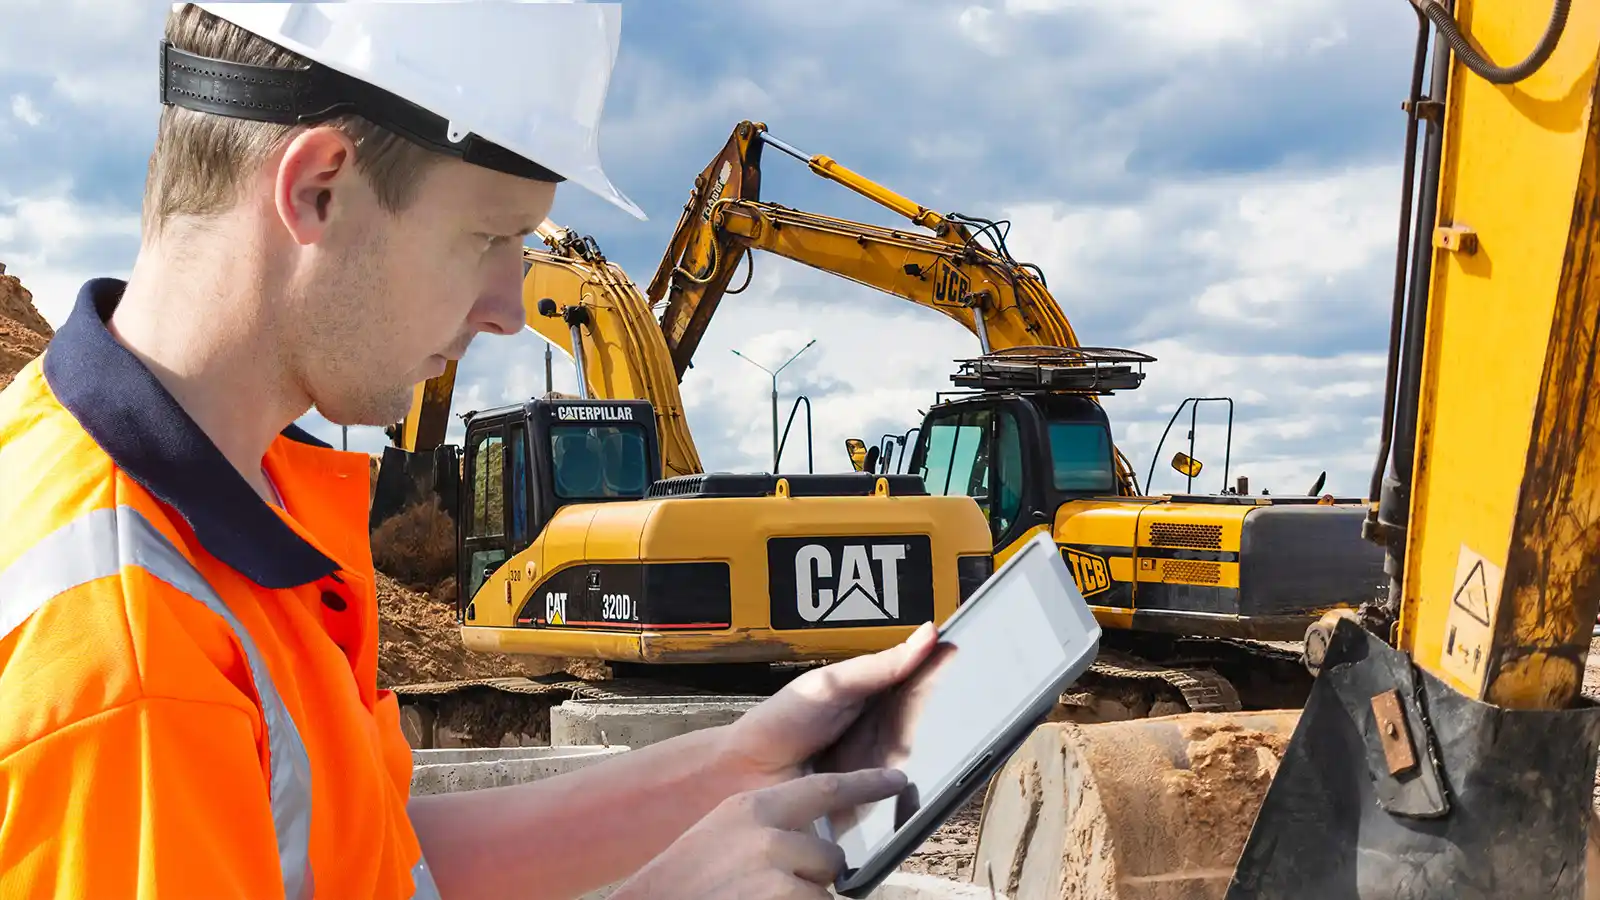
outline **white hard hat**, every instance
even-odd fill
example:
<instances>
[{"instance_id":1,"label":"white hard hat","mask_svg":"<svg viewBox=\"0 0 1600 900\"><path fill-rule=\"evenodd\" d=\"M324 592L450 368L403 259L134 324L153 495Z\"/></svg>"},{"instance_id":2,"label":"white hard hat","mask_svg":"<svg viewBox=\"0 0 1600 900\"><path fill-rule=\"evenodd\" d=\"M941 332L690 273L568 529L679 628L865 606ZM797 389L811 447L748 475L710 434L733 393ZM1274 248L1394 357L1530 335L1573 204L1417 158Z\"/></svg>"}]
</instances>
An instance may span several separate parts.
<instances>
[{"instance_id":1,"label":"white hard hat","mask_svg":"<svg viewBox=\"0 0 1600 900\"><path fill-rule=\"evenodd\" d=\"M283 3L251 2L198 2L194 5L312 61L309 68L283 69L252 66L195 56L163 42L161 102L220 115L286 124L305 124L353 112L427 147L491 169L545 181L572 181L643 221L644 212L614 186L600 165L598 127L619 43L621 5L553 0L475 0L471 2L352 1Z\"/></svg>"}]
</instances>

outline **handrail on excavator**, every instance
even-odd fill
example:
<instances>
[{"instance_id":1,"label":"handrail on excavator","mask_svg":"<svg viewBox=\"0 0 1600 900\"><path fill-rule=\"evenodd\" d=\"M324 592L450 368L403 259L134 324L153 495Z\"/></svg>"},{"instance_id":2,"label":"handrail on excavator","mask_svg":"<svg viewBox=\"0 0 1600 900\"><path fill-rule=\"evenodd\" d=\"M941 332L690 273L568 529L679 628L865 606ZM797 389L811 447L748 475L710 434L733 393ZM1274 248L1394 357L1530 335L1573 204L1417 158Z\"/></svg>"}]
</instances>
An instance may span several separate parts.
<instances>
[{"instance_id":1,"label":"handrail on excavator","mask_svg":"<svg viewBox=\"0 0 1600 900\"><path fill-rule=\"evenodd\" d=\"M795 416L803 402L806 409L807 465L807 474L814 473L814 450L812 409L810 399L807 395L799 395L792 406L782 434L775 460L774 475L781 467L781 460Z\"/></svg>"}]
</instances>

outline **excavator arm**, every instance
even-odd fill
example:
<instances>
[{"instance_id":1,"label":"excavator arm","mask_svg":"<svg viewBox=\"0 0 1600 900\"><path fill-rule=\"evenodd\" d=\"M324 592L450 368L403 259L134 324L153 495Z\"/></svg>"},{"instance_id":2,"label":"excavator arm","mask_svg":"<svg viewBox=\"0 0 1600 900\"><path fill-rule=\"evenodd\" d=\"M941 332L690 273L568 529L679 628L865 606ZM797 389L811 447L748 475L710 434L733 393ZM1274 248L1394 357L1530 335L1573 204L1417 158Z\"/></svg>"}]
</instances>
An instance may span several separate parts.
<instances>
[{"instance_id":1,"label":"excavator arm","mask_svg":"<svg viewBox=\"0 0 1600 900\"><path fill-rule=\"evenodd\" d=\"M735 274L750 249L764 250L937 310L977 335L983 353L1026 347L1078 348L1073 328L1048 290L1040 268L1014 259L1006 246L1005 224L956 214L942 215L872 181L826 157L806 155L767 133L765 124L746 121L736 127L726 146L698 177L678 227L647 291L653 305L667 304L661 321L680 379L722 297ZM758 199L762 147L771 146L806 163L812 172L861 194L932 233L893 229L793 209Z\"/></svg>"},{"instance_id":2,"label":"excavator arm","mask_svg":"<svg viewBox=\"0 0 1600 900\"><path fill-rule=\"evenodd\" d=\"M654 408L661 448L663 477L697 474L703 469L686 420L677 377L652 311L635 285L619 267L607 260L594 240L547 221L537 230L547 250L524 249L523 297L527 326L567 354L577 365L580 392L586 397L614 400L648 400ZM444 443L457 372L453 361L442 374L415 386L411 409L402 421L386 429L393 445L385 455L369 524L373 528L408 504L417 494L440 493L449 507L453 480L454 456L439 460Z\"/></svg>"},{"instance_id":3,"label":"excavator arm","mask_svg":"<svg viewBox=\"0 0 1600 900\"><path fill-rule=\"evenodd\" d=\"M663 454L663 471L666 477L700 473L702 467L686 422L680 390L649 306L623 270L606 259L594 240L546 220L537 231L549 250L524 249L523 295L527 326L564 351L578 365L579 387L586 397L616 400L647 400L653 404L659 424ZM411 453L430 451L443 442L457 369L452 362L442 374L415 386L412 407L405 418L387 431L397 447Z\"/></svg>"},{"instance_id":4,"label":"excavator arm","mask_svg":"<svg viewBox=\"0 0 1600 900\"><path fill-rule=\"evenodd\" d=\"M1012 257L1005 239L1010 224L957 214L940 214L858 174L826 156L805 154L769 134L764 123L744 121L736 126L726 145L698 176L674 234L646 293L653 307L666 306L659 323L680 380L723 296L743 291L752 270L751 249L769 252L936 310L976 335L984 357L1017 357L1083 368L1095 387L1103 365L1116 370L1151 358L1128 351L1082 347L1069 321L1049 291L1042 269ZM807 212L759 199L762 149L768 145L805 163L813 173L843 186L891 210L927 232L895 229ZM1119 495L1138 495L1137 478L1125 453L1115 450ZM746 281L737 289L729 289L743 262Z\"/></svg>"}]
</instances>

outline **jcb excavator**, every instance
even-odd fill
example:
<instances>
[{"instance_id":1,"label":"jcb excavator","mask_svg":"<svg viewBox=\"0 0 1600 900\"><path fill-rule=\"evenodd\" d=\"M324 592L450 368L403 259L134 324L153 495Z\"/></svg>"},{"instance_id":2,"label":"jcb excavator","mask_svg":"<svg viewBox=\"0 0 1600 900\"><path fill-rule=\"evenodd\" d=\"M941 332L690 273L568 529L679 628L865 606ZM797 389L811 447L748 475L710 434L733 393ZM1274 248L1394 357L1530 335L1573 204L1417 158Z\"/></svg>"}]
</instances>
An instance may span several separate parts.
<instances>
[{"instance_id":1,"label":"jcb excavator","mask_svg":"<svg viewBox=\"0 0 1600 900\"><path fill-rule=\"evenodd\" d=\"M1011 898L1393 900L1550 900L1600 896L1600 858L1592 842L1600 706L1581 694L1600 595L1600 4L1518 0L1412 0L1417 12L1416 53L1408 97L1385 406L1366 537L1384 549L1391 587L1376 617L1332 612L1307 632L1304 655L1317 676L1304 711L1152 720L1080 727L1042 725L991 783L972 878Z\"/></svg>"},{"instance_id":2,"label":"jcb excavator","mask_svg":"<svg viewBox=\"0 0 1600 900\"><path fill-rule=\"evenodd\" d=\"M488 652L605 660L624 670L636 665L800 662L860 654L894 645L923 621L945 619L993 570L985 518L967 498L930 496L916 477L859 473L797 475L704 473L688 430L677 383L659 328L635 285L587 239L548 223L539 232L549 251L525 249L524 299L529 326L573 357L580 396L549 396L466 415L456 516L461 632L468 648ZM442 469L428 453L442 446L455 373L453 369L417 387L411 414L394 428L380 485L404 483L408 458Z\"/></svg>"},{"instance_id":3,"label":"jcb excavator","mask_svg":"<svg viewBox=\"0 0 1600 900\"><path fill-rule=\"evenodd\" d=\"M998 563L1038 532L1051 532L1107 634L1104 644L1149 659L1181 660L1194 669L1179 684L1190 709L1239 709L1235 688L1208 668L1253 681L1284 661L1276 650L1239 640L1296 640L1329 608L1361 608L1382 595L1382 551L1360 538L1366 504L1356 499L1235 493L1142 496L1132 465L1114 442L1100 396L1140 386L1150 356L1130 350L1082 346L1038 267L1011 256L1002 224L972 216L937 213L825 157L806 154L769 134L764 124L744 120L698 178L647 294L655 307L666 306L660 322L680 376L729 286L755 250L767 251L933 309L974 332L982 354L959 362L954 399L939 398L916 429L906 467L934 494L972 497L984 512ZM762 151L768 146L804 162L815 174L849 188L926 230L893 229L799 210L759 198ZM851 440L852 462L871 473L874 452ZM1200 464L1182 453L1173 465L1192 475Z\"/></svg>"}]
</instances>

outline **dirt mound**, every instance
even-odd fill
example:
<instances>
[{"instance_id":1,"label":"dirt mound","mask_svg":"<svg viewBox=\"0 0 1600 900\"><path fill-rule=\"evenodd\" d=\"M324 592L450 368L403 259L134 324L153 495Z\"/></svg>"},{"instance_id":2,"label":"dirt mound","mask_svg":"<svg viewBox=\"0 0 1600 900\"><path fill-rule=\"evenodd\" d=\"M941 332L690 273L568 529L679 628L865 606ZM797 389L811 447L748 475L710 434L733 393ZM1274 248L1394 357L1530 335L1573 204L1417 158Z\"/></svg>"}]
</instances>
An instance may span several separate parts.
<instances>
[{"instance_id":1,"label":"dirt mound","mask_svg":"<svg viewBox=\"0 0 1600 900\"><path fill-rule=\"evenodd\" d=\"M409 590L380 571L378 578L379 634L379 686L494 677L521 676L535 677L563 671L590 677L595 673L592 662L551 658L521 657L470 651L463 645L453 605L441 598ZM448 588L454 594L453 581Z\"/></svg>"},{"instance_id":2,"label":"dirt mound","mask_svg":"<svg viewBox=\"0 0 1600 900\"><path fill-rule=\"evenodd\" d=\"M53 329L33 305L32 296L16 276L4 274L6 268L0 263L0 389L4 389L18 372L43 351L47 343L54 335Z\"/></svg>"},{"instance_id":3,"label":"dirt mound","mask_svg":"<svg viewBox=\"0 0 1600 900\"><path fill-rule=\"evenodd\" d=\"M454 571L456 556L455 523L434 496L426 502L416 503L383 522L371 535L374 564L379 570L415 591L435 592Z\"/></svg>"}]
</instances>

